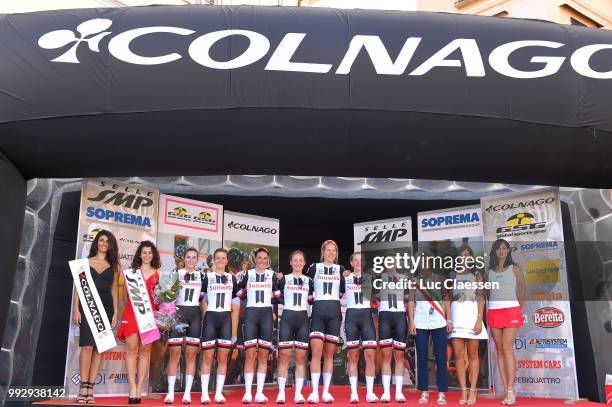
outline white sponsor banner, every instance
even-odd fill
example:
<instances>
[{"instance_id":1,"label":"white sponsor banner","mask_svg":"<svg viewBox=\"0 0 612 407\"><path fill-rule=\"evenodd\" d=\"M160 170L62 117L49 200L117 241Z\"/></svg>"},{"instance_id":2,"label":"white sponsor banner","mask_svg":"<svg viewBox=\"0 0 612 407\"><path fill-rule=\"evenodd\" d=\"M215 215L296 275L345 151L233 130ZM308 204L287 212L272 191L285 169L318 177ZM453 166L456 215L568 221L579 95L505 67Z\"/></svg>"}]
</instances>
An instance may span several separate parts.
<instances>
[{"instance_id":1,"label":"white sponsor banner","mask_svg":"<svg viewBox=\"0 0 612 407\"><path fill-rule=\"evenodd\" d=\"M279 220L275 219L229 211L225 211L224 230L224 240L264 245L267 246L279 246Z\"/></svg>"},{"instance_id":2,"label":"white sponsor banner","mask_svg":"<svg viewBox=\"0 0 612 407\"><path fill-rule=\"evenodd\" d=\"M526 300L522 308L524 325L519 329L515 343L517 364L516 385L517 393L522 396L576 399L578 395L575 358L565 257L563 243L563 233L559 192L558 188L545 188L537 190L483 198L481 202L485 245L485 252L490 256L492 244L498 239L505 239L510 245L512 258L524 275L526 287ZM492 380L496 393L502 394L503 387L496 363L494 343L490 338Z\"/></svg>"},{"instance_id":3,"label":"white sponsor banner","mask_svg":"<svg viewBox=\"0 0 612 407\"><path fill-rule=\"evenodd\" d=\"M417 216L418 224L418 241L433 241L451 239L477 237L482 237L483 233L481 219L481 210L480 206L468 206L464 207L425 212L419 212Z\"/></svg>"},{"instance_id":4,"label":"white sponsor banner","mask_svg":"<svg viewBox=\"0 0 612 407\"><path fill-rule=\"evenodd\" d=\"M169 234L181 234L197 238L205 239L222 242L223 224L223 206L221 205L167 195L161 193L159 203L159 232Z\"/></svg>"},{"instance_id":5,"label":"white sponsor banner","mask_svg":"<svg viewBox=\"0 0 612 407\"><path fill-rule=\"evenodd\" d=\"M90 329L93 334L98 352L101 353L116 347L116 343L110 322L92 278L89 261L86 257L85 259L74 260L69 262L70 268L78 295L81 303L85 320L81 320L81 324L87 323Z\"/></svg>"},{"instance_id":6,"label":"white sponsor banner","mask_svg":"<svg viewBox=\"0 0 612 407\"><path fill-rule=\"evenodd\" d=\"M384 243L386 248L394 248L396 242L401 247L405 247L406 242L412 242L412 224L411 217L400 218L372 221L354 224L354 251L362 251L362 245L367 244Z\"/></svg>"},{"instance_id":7,"label":"white sponsor banner","mask_svg":"<svg viewBox=\"0 0 612 407\"><path fill-rule=\"evenodd\" d=\"M442 256L457 256L459 249L468 245L474 253L475 258L483 259L484 255L482 222L481 209L479 205L423 212L418 212L417 217L418 242L420 252L427 251ZM453 318L455 322L454 332L472 332L475 321L470 318ZM489 389L489 382L488 367L484 362L480 367L480 373L477 386L481 389ZM463 311L476 312L477 308L469 309L470 305L460 304L458 302L453 304L453 311ZM435 366L433 355L429 365L430 381L435 383ZM449 386L455 388L461 388L456 375L449 375ZM454 364L454 354L448 363ZM453 272L450 277L454 277Z\"/></svg>"},{"instance_id":8,"label":"white sponsor banner","mask_svg":"<svg viewBox=\"0 0 612 407\"><path fill-rule=\"evenodd\" d=\"M116 237L119 248L120 262L122 269L129 268L138 245L145 239L156 243L159 194L157 190L105 180L85 180L82 185L76 258L86 258L89 254L91 244L99 231L108 230ZM102 354L102 360L98 377L89 380L94 381L96 394L105 395L127 395L129 390L125 365L125 345L120 342L113 349ZM79 327L72 322L72 308L71 308L64 383L71 398L78 393L80 382L79 355ZM116 333L125 305L123 301L123 278L120 278L118 297L118 307L117 324L113 331Z\"/></svg>"}]
</instances>

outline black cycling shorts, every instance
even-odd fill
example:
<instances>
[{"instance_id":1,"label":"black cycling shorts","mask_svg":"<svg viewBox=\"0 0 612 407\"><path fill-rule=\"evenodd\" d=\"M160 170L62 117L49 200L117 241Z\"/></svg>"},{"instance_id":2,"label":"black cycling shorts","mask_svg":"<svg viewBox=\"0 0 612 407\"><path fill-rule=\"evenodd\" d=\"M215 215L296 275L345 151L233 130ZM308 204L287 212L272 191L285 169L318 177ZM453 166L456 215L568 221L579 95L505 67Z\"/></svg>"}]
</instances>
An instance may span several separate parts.
<instances>
[{"instance_id":1,"label":"black cycling shorts","mask_svg":"<svg viewBox=\"0 0 612 407\"><path fill-rule=\"evenodd\" d=\"M245 312L244 323L244 346L247 348L259 345L261 347L269 350L273 349L272 344L273 324L272 307L247 307Z\"/></svg>"},{"instance_id":2,"label":"black cycling shorts","mask_svg":"<svg viewBox=\"0 0 612 407\"><path fill-rule=\"evenodd\" d=\"M301 311L283 310L280 323L279 342L279 349L289 349L295 346L298 349L308 349L309 328L307 311Z\"/></svg>"},{"instance_id":3,"label":"black cycling shorts","mask_svg":"<svg viewBox=\"0 0 612 407\"><path fill-rule=\"evenodd\" d=\"M392 346L398 350L402 350L406 348L407 328L407 319L406 312L397 312L381 311L379 314L378 325L379 323L379 343L381 347L387 347Z\"/></svg>"},{"instance_id":4,"label":"black cycling shorts","mask_svg":"<svg viewBox=\"0 0 612 407\"><path fill-rule=\"evenodd\" d=\"M185 343L191 346L199 346L200 342L201 320L201 310L200 306L177 306L177 312L179 323L171 330L168 342L168 346L179 346ZM187 327L183 326L187 323Z\"/></svg>"},{"instance_id":5,"label":"black cycling shorts","mask_svg":"<svg viewBox=\"0 0 612 407\"><path fill-rule=\"evenodd\" d=\"M201 334L201 343L202 349L210 349L216 346L227 348L232 348L231 335L232 327L231 312L227 311L221 312L207 311L204 317L204 321Z\"/></svg>"},{"instance_id":6,"label":"black cycling shorts","mask_svg":"<svg viewBox=\"0 0 612 407\"><path fill-rule=\"evenodd\" d=\"M351 309L347 309L345 318L344 327L347 341L346 344L347 348L358 348L361 344L365 348L376 348L377 345L375 329L370 308L353 308Z\"/></svg>"},{"instance_id":7,"label":"black cycling shorts","mask_svg":"<svg viewBox=\"0 0 612 407\"><path fill-rule=\"evenodd\" d=\"M321 339L327 342L335 343L339 343L339 336L342 319L340 301L334 300L321 300L319 301L315 301L312 309L310 329L310 339Z\"/></svg>"}]
</instances>

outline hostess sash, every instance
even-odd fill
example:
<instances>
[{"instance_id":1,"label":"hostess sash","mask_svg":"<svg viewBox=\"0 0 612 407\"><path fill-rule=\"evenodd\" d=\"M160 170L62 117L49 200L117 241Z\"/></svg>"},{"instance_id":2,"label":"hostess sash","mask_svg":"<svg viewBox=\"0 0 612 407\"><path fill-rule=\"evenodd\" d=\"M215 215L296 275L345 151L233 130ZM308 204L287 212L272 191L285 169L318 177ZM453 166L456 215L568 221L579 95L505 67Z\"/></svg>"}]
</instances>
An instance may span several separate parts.
<instances>
[{"instance_id":1,"label":"hostess sash","mask_svg":"<svg viewBox=\"0 0 612 407\"><path fill-rule=\"evenodd\" d=\"M155 320L153 311L146 285L143 275L140 269L135 270L131 268L123 270L123 273L125 282L124 287L129 297L136 320L142 344L146 345L160 339L161 336Z\"/></svg>"},{"instance_id":2,"label":"hostess sash","mask_svg":"<svg viewBox=\"0 0 612 407\"><path fill-rule=\"evenodd\" d=\"M69 264L85 319L89 326L94 338L98 352L102 353L117 346L111 325L91 275L91 271L88 259L80 259L78 260L69 261Z\"/></svg>"}]
</instances>

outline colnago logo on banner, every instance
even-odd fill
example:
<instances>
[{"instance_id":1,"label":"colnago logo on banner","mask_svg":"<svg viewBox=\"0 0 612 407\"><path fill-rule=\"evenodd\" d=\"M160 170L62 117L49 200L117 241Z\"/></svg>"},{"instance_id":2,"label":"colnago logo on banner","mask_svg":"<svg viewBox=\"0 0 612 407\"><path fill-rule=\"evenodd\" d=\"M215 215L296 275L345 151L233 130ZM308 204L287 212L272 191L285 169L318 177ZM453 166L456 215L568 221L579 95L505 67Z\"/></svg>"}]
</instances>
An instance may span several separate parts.
<instances>
[{"instance_id":1,"label":"colnago logo on banner","mask_svg":"<svg viewBox=\"0 0 612 407\"><path fill-rule=\"evenodd\" d=\"M82 22L75 27L63 27L46 33L38 39L38 44L42 49L57 51L49 54L52 62L80 64L79 54L83 52L100 53L103 45L107 47L108 53L118 60L131 64L147 66L169 64L187 56L201 66L214 69L234 69L248 66L268 57L264 70L272 71L303 72L326 75L337 64L333 73L340 75L349 74L355 61L363 49L367 53L378 75L402 75L423 76L436 67L464 67L463 71L467 77L483 77L487 75L484 60L497 73L511 78L528 79L544 77L556 74L564 64L569 63L576 73L589 78L612 79L612 70L605 72L594 71L589 62L603 50L612 49L612 44L589 44L573 50L572 45L535 38L498 44L488 55L482 55L477 40L473 38L457 38L450 41L420 64L411 64L412 56L419 51L420 44L430 39L417 36L405 36L403 46L394 61L380 35L353 35L343 55L337 55L335 60L307 61L296 61L302 43L309 40L306 32L286 32L272 53L270 44L278 41L255 31L239 29L230 29L207 32L199 32L187 28L162 25L156 26L145 26L122 31L112 31L112 19L98 18ZM250 43L242 53L227 61L218 61L211 57L211 49L220 41L236 36L246 37ZM160 40L160 35L185 37L185 45L158 55L135 51L135 45ZM529 59L538 69L523 70L511 64L512 56L528 48L537 48L541 52ZM567 56L549 55L544 50L567 49ZM448 58L456 53L460 59ZM181 54L186 45L187 51Z\"/></svg>"},{"instance_id":2,"label":"colnago logo on banner","mask_svg":"<svg viewBox=\"0 0 612 407\"><path fill-rule=\"evenodd\" d=\"M224 230L224 240L256 244L260 244L268 246L279 246L279 221L275 219L251 215L228 211L225 211Z\"/></svg>"},{"instance_id":3,"label":"colnago logo on banner","mask_svg":"<svg viewBox=\"0 0 612 407\"><path fill-rule=\"evenodd\" d=\"M157 217L157 191L137 186L114 183L110 181L100 180L98 181L87 181L84 186L82 198L82 206L85 212L85 218L92 222L111 223L121 225L126 225L147 230L153 230L155 221ZM93 240L94 234L90 233L91 236L87 236L87 240Z\"/></svg>"},{"instance_id":4,"label":"colnago logo on banner","mask_svg":"<svg viewBox=\"0 0 612 407\"><path fill-rule=\"evenodd\" d=\"M366 245L382 243L386 248L397 247L406 247L412 240L412 224L411 217L399 218L359 223L354 224L354 251L362 251Z\"/></svg>"},{"instance_id":5,"label":"colnago logo on banner","mask_svg":"<svg viewBox=\"0 0 612 407\"><path fill-rule=\"evenodd\" d=\"M516 270L524 275L525 295L522 311L524 325L520 328L515 344L516 356L519 361L516 384L518 393L525 396L551 397L573 399L578 397L572 327L568 298L568 285L563 240L563 232L559 190L555 188L545 188L533 191L486 197L481 200L485 246L485 253L490 254L493 243L498 239L503 239L510 245L512 258ZM504 389L498 373L493 341L489 341L491 352L492 380L496 390ZM554 376L543 374L543 370L554 371Z\"/></svg>"}]
</instances>

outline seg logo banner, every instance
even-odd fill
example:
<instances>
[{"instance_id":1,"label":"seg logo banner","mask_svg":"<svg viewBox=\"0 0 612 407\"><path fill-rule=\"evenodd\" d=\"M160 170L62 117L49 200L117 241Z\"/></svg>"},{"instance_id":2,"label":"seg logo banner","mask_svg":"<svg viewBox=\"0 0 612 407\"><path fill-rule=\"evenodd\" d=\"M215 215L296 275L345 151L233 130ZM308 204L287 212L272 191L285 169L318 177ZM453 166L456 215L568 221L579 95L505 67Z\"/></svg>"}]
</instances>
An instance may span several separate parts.
<instances>
[{"instance_id":1,"label":"seg logo banner","mask_svg":"<svg viewBox=\"0 0 612 407\"><path fill-rule=\"evenodd\" d=\"M529 235L537 235L546 232L547 222L538 222L533 214L526 212L520 212L514 214L507 218L504 225L497 228L496 233L498 238L502 238Z\"/></svg>"}]
</instances>

